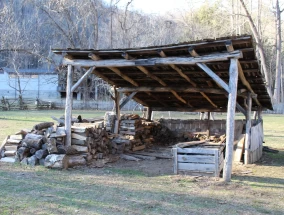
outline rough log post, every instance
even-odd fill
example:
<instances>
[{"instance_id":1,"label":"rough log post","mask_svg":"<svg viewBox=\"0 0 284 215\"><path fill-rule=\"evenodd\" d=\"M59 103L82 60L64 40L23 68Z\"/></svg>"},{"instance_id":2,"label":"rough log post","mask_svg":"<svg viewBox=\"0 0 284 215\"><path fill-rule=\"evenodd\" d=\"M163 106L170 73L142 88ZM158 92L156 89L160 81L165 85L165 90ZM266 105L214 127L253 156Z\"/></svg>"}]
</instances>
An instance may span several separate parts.
<instances>
[{"instance_id":1,"label":"rough log post","mask_svg":"<svg viewBox=\"0 0 284 215\"><path fill-rule=\"evenodd\" d=\"M149 107L148 106L147 111L146 119L149 121L152 119L152 109L153 108Z\"/></svg>"},{"instance_id":2,"label":"rough log post","mask_svg":"<svg viewBox=\"0 0 284 215\"><path fill-rule=\"evenodd\" d=\"M249 150L251 139L251 112L252 100L251 93L248 93L247 100L247 107L246 122L246 126L245 143L245 153L244 162L245 164L249 164L250 162Z\"/></svg>"},{"instance_id":3,"label":"rough log post","mask_svg":"<svg viewBox=\"0 0 284 215\"><path fill-rule=\"evenodd\" d=\"M233 58L230 61L230 66L229 71L230 75L229 84L229 93L228 102L227 113L226 134L226 154L224 168L223 178L225 182L227 182L231 181L232 165L233 153L234 133L234 128L235 120L234 122L235 114L236 102L237 90L238 74L237 59Z\"/></svg>"},{"instance_id":4,"label":"rough log post","mask_svg":"<svg viewBox=\"0 0 284 215\"><path fill-rule=\"evenodd\" d=\"M71 90L73 82L73 66L69 65L68 66L67 78L66 93L66 97L65 116L65 125L66 135L65 142L65 146L71 146L71 127L72 109L72 104L73 94Z\"/></svg>"},{"instance_id":5,"label":"rough log post","mask_svg":"<svg viewBox=\"0 0 284 215\"><path fill-rule=\"evenodd\" d=\"M119 92L118 92L116 87L114 87L115 97L115 103L116 115L116 119L115 123L114 132L116 134L118 134L119 130L120 113L120 109L119 102L120 98L119 97Z\"/></svg>"},{"instance_id":6,"label":"rough log post","mask_svg":"<svg viewBox=\"0 0 284 215\"><path fill-rule=\"evenodd\" d=\"M207 136L209 139L210 133L210 112L208 112L207 121Z\"/></svg>"}]
</instances>

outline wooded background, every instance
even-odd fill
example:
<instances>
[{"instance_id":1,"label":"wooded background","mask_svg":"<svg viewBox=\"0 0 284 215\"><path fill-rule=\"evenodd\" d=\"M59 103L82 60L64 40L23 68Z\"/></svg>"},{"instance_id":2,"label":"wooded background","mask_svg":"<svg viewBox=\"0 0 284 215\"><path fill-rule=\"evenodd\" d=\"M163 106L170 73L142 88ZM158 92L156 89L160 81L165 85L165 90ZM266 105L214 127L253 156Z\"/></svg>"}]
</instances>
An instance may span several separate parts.
<instances>
[{"instance_id":1,"label":"wooded background","mask_svg":"<svg viewBox=\"0 0 284 215\"><path fill-rule=\"evenodd\" d=\"M65 69L60 67L61 59L56 58L51 52L51 48L111 49L150 46L154 46L233 35L252 34L255 40L256 54L262 65L261 69L274 104L276 106L284 102L283 71L283 55L281 29L283 24L281 17L284 7L284 3L279 0L231 0L199 1L197 6L195 1L188 0L188 10L182 9L169 12L165 15L148 14L130 9L135 0L130 0L122 7L119 0L40 0L0 0L0 47L1 53L0 66L13 68L19 76L19 68L57 68L60 73ZM90 99L90 91L98 92L98 87L102 89L108 88L105 83L95 76L91 76L86 82L82 89L84 101ZM85 72L77 70L78 74ZM91 80L92 85L86 83Z\"/></svg>"}]
</instances>

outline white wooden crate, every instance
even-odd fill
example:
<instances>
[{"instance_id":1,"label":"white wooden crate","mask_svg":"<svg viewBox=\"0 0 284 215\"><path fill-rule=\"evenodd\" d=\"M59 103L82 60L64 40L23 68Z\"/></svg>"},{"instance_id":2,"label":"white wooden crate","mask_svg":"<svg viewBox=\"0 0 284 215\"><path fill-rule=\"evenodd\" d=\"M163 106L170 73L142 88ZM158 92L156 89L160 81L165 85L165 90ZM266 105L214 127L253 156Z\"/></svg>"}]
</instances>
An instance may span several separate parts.
<instances>
[{"instance_id":1,"label":"white wooden crate","mask_svg":"<svg viewBox=\"0 0 284 215\"><path fill-rule=\"evenodd\" d=\"M172 149L173 155L173 165L174 173L177 174L181 172L185 172L186 174L193 175L202 175L219 177L220 173L223 168L224 164L224 160L223 147L209 148L204 147L192 148L181 148L177 147Z\"/></svg>"}]
</instances>

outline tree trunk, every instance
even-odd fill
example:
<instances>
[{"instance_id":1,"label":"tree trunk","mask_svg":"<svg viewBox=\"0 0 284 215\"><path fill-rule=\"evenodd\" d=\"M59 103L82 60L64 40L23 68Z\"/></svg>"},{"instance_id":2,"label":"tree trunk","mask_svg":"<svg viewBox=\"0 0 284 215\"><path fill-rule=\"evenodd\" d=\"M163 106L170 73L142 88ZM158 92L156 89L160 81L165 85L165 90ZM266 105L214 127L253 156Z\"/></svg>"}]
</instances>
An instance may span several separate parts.
<instances>
[{"instance_id":1,"label":"tree trunk","mask_svg":"<svg viewBox=\"0 0 284 215\"><path fill-rule=\"evenodd\" d=\"M276 5L275 9L276 9L275 15L276 21L276 74L275 81L274 94L273 96L276 104L280 103L281 102L280 98L281 94L281 13L280 9L279 2L280 1L276 0Z\"/></svg>"},{"instance_id":2,"label":"tree trunk","mask_svg":"<svg viewBox=\"0 0 284 215\"><path fill-rule=\"evenodd\" d=\"M264 50L260 35L256 27L248 10L247 9L243 0L239 0L247 16L251 30L256 41L257 48L258 48L261 60L262 69L264 74L267 85L267 91L271 98L272 96L271 85L269 76L266 63L266 58L264 52Z\"/></svg>"}]
</instances>

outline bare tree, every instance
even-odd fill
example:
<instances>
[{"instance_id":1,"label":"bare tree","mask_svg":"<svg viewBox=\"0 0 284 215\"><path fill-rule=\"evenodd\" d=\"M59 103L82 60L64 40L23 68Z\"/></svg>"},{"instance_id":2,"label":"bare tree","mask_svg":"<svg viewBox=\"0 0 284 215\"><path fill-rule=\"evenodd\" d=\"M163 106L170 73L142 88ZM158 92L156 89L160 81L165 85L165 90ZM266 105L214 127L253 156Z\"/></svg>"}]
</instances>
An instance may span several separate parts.
<instances>
[{"instance_id":1,"label":"bare tree","mask_svg":"<svg viewBox=\"0 0 284 215\"><path fill-rule=\"evenodd\" d=\"M275 15L276 31L276 74L275 79L274 96L273 94L274 98L276 104L281 102L281 60L282 43L281 38L281 13L284 11L280 9L279 0L276 0L275 3L274 11Z\"/></svg>"},{"instance_id":2,"label":"bare tree","mask_svg":"<svg viewBox=\"0 0 284 215\"><path fill-rule=\"evenodd\" d=\"M256 41L256 44L258 48L260 55L261 60L262 70L264 74L267 85L268 94L271 96L272 96L271 85L268 71L266 63L266 58L265 53L259 32L258 32L255 24L245 4L243 0L239 0L244 10L250 26L251 30Z\"/></svg>"}]
</instances>

